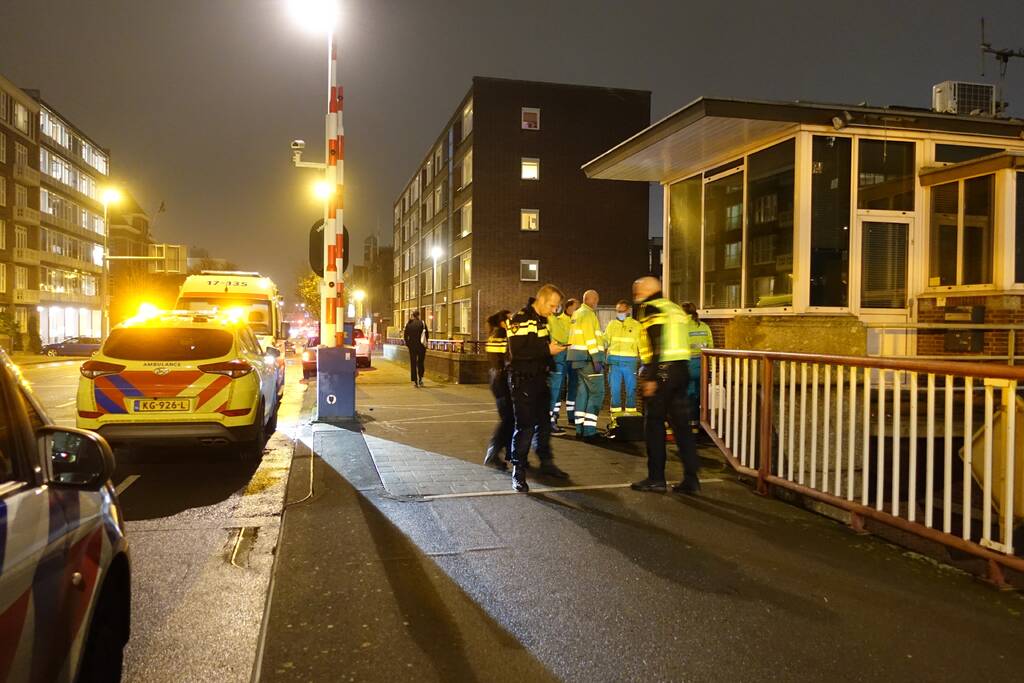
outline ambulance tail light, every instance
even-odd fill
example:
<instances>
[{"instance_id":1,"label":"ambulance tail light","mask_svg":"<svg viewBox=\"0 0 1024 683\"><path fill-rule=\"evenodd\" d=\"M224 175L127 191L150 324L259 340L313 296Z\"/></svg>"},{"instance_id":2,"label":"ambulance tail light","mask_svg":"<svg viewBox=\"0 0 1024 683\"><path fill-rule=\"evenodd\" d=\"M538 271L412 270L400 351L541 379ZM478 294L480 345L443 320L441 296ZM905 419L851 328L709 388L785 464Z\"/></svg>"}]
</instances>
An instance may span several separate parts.
<instances>
[{"instance_id":1,"label":"ambulance tail light","mask_svg":"<svg viewBox=\"0 0 1024 683\"><path fill-rule=\"evenodd\" d=\"M124 370L126 366L101 361L89 360L84 363L80 368L80 372L82 376L88 379L93 380L99 377L117 374Z\"/></svg>"},{"instance_id":2,"label":"ambulance tail light","mask_svg":"<svg viewBox=\"0 0 1024 683\"><path fill-rule=\"evenodd\" d=\"M208 364L198 366L199 370L205 373L222 375L234 379L240 378L254 371L253 366L246 361L242 360L231 361Z\"/></svg>"}]
</instances>

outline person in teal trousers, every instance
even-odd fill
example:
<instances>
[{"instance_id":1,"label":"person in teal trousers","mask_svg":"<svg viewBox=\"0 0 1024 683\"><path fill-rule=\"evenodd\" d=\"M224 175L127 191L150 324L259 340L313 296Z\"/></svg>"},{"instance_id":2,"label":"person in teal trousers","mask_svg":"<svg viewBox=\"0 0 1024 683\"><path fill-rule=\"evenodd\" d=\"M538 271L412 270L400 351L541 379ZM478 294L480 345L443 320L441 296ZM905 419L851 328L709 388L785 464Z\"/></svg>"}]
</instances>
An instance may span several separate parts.
<instances>
[{"instance_id":1,"label":"person in teal trousers","mask_svg":"<svg viewBox=\"0 0 1024 683\"><path fill-rule=\"evenodd\" d=\"M701 364L702 350L706 348L714 348L712 332L709 326L700 320L696 306L692 303L688 302L681 305L684 312L689 315L690 320L687 326L687 331L691 352L689 363L689 379L688 396L691 404L690 421L691 431L695 434L699 434L701 384Z\"/></svg>"}]
</instances>

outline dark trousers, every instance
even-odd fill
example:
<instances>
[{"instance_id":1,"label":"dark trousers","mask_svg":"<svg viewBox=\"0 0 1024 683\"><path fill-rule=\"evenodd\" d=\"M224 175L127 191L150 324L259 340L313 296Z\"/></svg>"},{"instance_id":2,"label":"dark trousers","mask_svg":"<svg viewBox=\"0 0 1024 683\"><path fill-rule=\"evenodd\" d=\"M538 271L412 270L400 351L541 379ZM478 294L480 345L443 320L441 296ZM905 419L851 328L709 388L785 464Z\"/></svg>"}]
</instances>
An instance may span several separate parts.
<instances>
[{"instance_id":1,"label":"dark trousers","mask_svg":"<svg viewBox=\"0 0 1024 683\"><path fill-rule=\"evenodd\" d=\"M410 371L411 381L418 382L422 380L424 373L424 368L426 352L426 347L421 344L412 344L407 346L410 358Z\"/></svg>"},{"instance_id":2,"label":"dark trousers","mask_svg":"<svg viewBox=\"0 0 1024 683\"><path fill-rule=\"evenodd\" d=\"M531 442L541 461L549 461L553 458L550 446L551 427L550 410L550 397L547 373L543 372L525 374L512 371L510 375L510 384L515 426L513 438L513 446L512 461L514 465L526 465Z\"/></svg>"},{"instance_id":3,"label":"dark trousers","mask_svg":"<svg viewBox=\"0 0 1024 683\"><path fill-rule=\"evenodd\" d=\"M684 468L686 477L696 479L699 467L694 440L689 427L688 406L689 370L687 361L677 361L658 365L658 386L655 395L645 399L645 433L648 461L648 479L655 481L665 481L666 448L665 441L666 434L665 425L666 420L671 424Z\"/></svg>"},{"instance_id":4,"label":"dark trousers","mask_svg":"<svg viewBox=\"0 0 1024 683\"><path fill-rule=\"evenodd\" d=\"M491 371L490 387L496 403L499 421L495 428L488 448L496 453L506 450L506 459L511 459L513 452L512 440L515 426L512 399L508 381L507 373L503 370L492 368Z\"/></svg>"}]
</instances>

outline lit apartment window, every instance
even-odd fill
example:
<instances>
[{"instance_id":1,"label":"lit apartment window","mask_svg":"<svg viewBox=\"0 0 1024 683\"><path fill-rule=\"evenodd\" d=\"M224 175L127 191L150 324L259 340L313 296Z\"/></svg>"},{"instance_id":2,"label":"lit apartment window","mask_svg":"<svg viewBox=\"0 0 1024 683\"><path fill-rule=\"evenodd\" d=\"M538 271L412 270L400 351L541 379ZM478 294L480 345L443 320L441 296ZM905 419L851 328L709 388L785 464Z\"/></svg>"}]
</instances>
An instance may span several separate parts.
<instances>
[{"instance_id":1,"label":"lit apartment window","mask_svg":"<svg viewBox=\"0 0 1024 683\"><path fill-rule=\"evenodd\" d=\"M6 249L6 221L0 218L0 250ZM1024 246L1024 244L1021 245Z\"/></svg>"},{"instance_id":2,"label":"lit apartment window","mask_svg":"<svg viewBox=\"0 0 1024 683\"><path fill-rule=\"evenodd\" d=\"M521 128L525 130L540 130L540 108L535 108L523 107L521 110Z\"/></svg>"},{"instance_id":3,"label":"lit apartment window","mask_svg":"<svg viewBox=\"0 0 1024 683\"><path fill-rule=\"evenodd\" d=\"M539 210L535 209L521 209L521 230L526 231L539 231Z\"/></svg>"},{"instance_id":4,"label":"lit apartment window","mask_svg":"<svg viewBox=\"0 0 1024 683\"><path fill-rule=\"evenodd\" d=\"M521 281L539 281L539 260L520 260L520 275Z\"/></svg>"},{"instance_id":5,"label":"lit apartment window","mask_svg":"<svg viewBox=\"0 0 1024 683\"><path fill-rule=\"evenodd\" d=\"M462 171L462 187L468 186L473 180L473 159L472 150L465 155L463 160Z\"/></svg>"},{"instance_id":6,"label":"lit apartment window","mask_svg":"<svg viewBox=\"0 0 1024 683\"><path fill-rule=\"evenodd\" d=\"M471 252L465 252L460 258L461 266L459 276L459 286L471 284Z\"/></svg>"},{"instance_id":7,"label":"lit apartment window","mask_svg":"<svg viewBox=\"0 0 1024 683\"><path fill-rule=\"evenodd\" d=\"M540 160L535 158L521 158L521 178L528 180L539 180L539 174Z\"/></svg>"},{"instance_id":8,"label":"lit apartment window","mask_svg":"<svg viewBox=\"0 0 1024 683\"><path fill-rule=\"evenodd\" d=\"M462 140L466 139L473 129L473 103L471 100L463 110L462 117Z\"/></svg>"},{"instance_id":9,"label":"lit apartment window","mask_svg":"<svg viewBox=\"0 0 1024 683\"><path fill-rule=\"evenodd\" d=\"M15 266L15 286L17 290L24 290L28 289L28 272L26 268L21 266Z\"/></svg>"},{"instance_id":10,"label":"lit apartment window","mask_svg":"<svg viewBox=\"0 0 1024 683\"><path fill-rule=\"evenodd\" d=\"M6 163L6 135L2 132L0 132L0 163Z\"/></svg>"},{"instance_id":11,"label":"lit apartment window","mask_svg":"<svg viewBox=\"0 0 1024 683\"><path fill-rule=\"evenodd\" d=\"M27 135L29 132L29 113L26 107L19 103L15 102L14 105L14 117L13 124L18 130Z\"/></svg>"},{"instance_id":12,"label":"lit apartment window","mask_svg":"<svg viewBox=\"0 0 1024 683\"><path fill-rule=\"evenodd\" d=\"M473 228L472 209L472 202L468 202L460 208L460 237L464 237L471 234Z\"/></svg>"},{"instance_id":13,"label":"lit apartment window","mask_svg":"<svg viewBox=\"0 0 1024 683\"><path fill-rule=\"evenodd\" d=\"M0 263L0 293L7 293L7 264L3 263Z\"/></svg>"},{"instance_id":14,"label":"lit apartment window","mask_svg":"<svg viewBox=\"0 0 1024 683\"><path fill-rule=\"evenodd\" d=\"M434 195L434 207L435 213L440 212L444 204L443 200L444 196L442 191L442 187L438 186L435 190Z\"/></svg>"},{"instance_id":15,"label":"lit apartment window","mask_svg":"<svg viewBox=\"0 0 1024 683\"><path fill-rule=\"evenodd\" d=\"M15 206L22 207L28 207L28 195L27 188L19 184L15 183Z\"/></svg>"},{"instance_id":16,"label":"lit apartment window","mask_svg":"<svg viewBox=\"0 0 1024 683\"><path fill-rule=\"evenodd\" d=\"M6 92L0 91L0 121L8 121L9 117L10 97Z\"/></svg>"},{"instance_id":17,"label":"lit apartment window","mask_svg":"<svg viewBox=\"0 0 1024 683\"><path fill-rule=\"evenodd\" d=\"M19 143L15 143L15 164L26 166L28 165L28 148Z\"/></svg>"},{"instance_id":18,"label":"lit apartment window","mask_svg":"<svg viewBox=\"0 0 1024 683\"><path fill-rule=\"evenodd\" d=\"M0 175L0 207L6 206L6 178Z\"/></svg>"}]
</instances>

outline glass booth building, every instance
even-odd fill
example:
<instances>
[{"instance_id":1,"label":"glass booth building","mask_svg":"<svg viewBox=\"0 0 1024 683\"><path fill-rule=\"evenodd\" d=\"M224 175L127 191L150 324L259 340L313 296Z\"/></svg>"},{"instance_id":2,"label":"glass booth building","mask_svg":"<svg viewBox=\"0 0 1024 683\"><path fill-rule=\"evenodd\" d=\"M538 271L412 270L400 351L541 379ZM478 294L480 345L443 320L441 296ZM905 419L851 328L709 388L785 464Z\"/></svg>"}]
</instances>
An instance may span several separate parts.
<instances>
[{"instance_id":1,"label":"glass booth building","mask_svg":"<svg viewBox=\"0 0 1024 683\"><path fill-rule=\"evenodd\" d=\"M718 343L731 347L819 353L1006 357L1015 353L1013 333L993 327L1024 322L1024 120L943 114L928 110L800 103L773 103L701 98L674 113L583 166L589 178L660 182L664 192L664 278L667 294L677 302L694 301L713 329ZM950 330L954 322L992 325L986 330Z\"/></svg>"}]
</instances>

